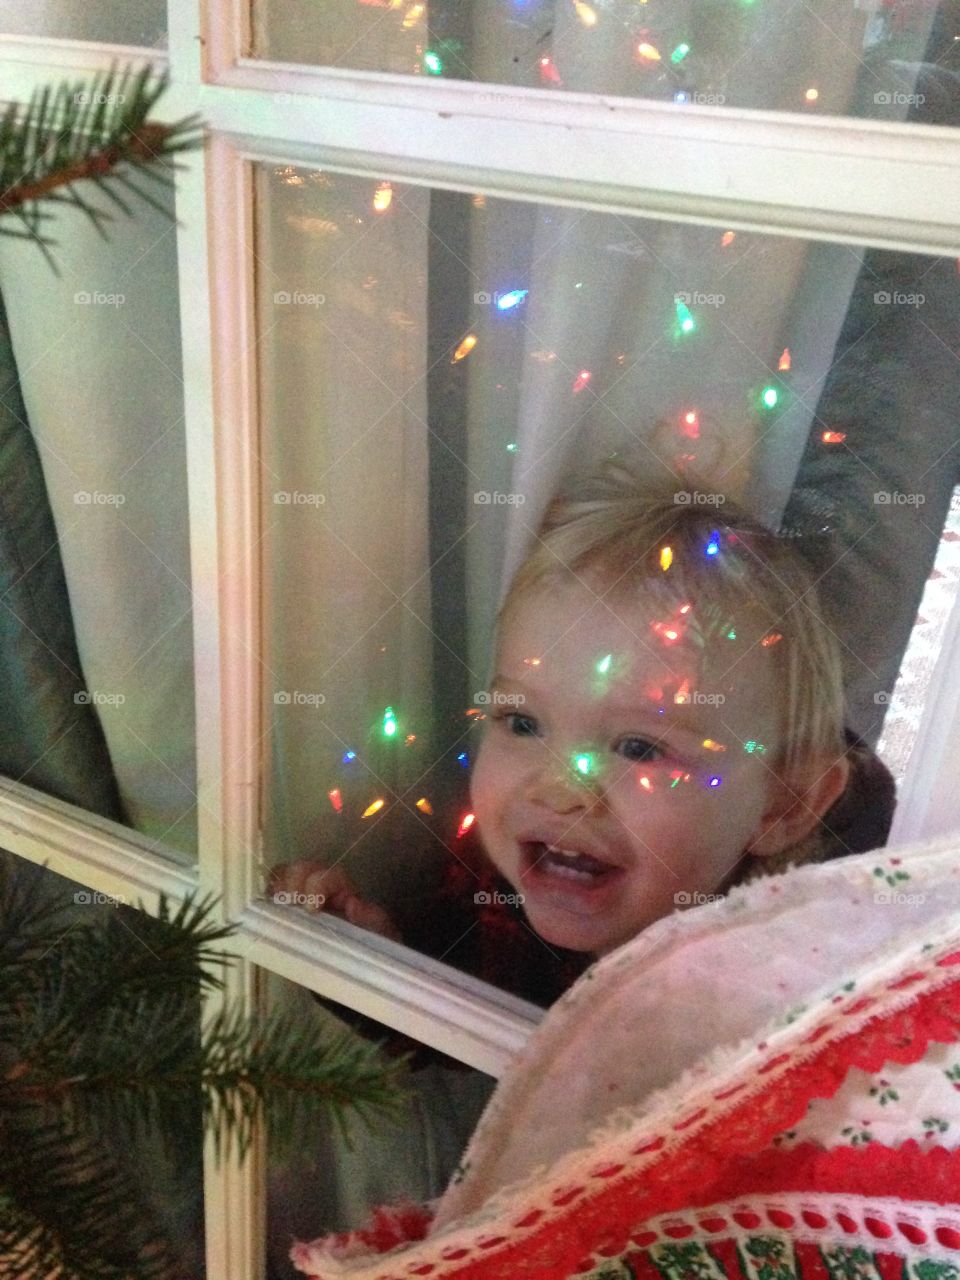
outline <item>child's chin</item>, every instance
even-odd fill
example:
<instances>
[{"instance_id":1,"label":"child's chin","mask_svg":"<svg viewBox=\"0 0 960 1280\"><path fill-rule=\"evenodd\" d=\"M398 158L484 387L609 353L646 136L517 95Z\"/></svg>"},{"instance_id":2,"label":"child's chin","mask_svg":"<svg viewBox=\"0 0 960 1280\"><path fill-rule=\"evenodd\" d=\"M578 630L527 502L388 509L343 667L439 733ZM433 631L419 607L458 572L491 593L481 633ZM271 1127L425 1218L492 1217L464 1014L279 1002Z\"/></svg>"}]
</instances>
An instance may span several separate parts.
<instances>
[{"instance_id":1,"label":"child's chin","mask_svg":"<svg viewBox=\"0 0 960 1280\"><path fill-rule=\"evenodd\" d=\"M532 928L546 943L572 951L594 953L602 949L612 949L616 944L611 942L597 932L574 925L559 924L551 919L537 920L529 917Z\"/></svg>"}]
</instances>

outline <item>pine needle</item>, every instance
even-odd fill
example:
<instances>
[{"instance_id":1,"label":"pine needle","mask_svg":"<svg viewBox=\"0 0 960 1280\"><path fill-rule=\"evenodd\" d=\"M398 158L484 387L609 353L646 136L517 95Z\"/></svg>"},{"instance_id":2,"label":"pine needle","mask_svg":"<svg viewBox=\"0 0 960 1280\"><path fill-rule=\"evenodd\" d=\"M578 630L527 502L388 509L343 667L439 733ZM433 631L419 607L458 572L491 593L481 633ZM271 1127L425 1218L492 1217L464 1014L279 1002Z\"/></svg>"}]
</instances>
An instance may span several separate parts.
<instances>
[{"instance_id":1,"label":"pine needle","mask_svg":"<svg viewBox=\"0 0 960 1280\"><path fill-rule=\"evenodd\" d=\"M171 161L175 154L203 146L202 122L196 114L170 125L147 119L170 80L166 68L158 73L149 62L136 72L129 66L119 75L115 61L107 72L96 73L88 84L63 82L54 89L47 85L34 92L27 106L10 102L0 120L0 235L28 236L39 243L55 272L60 275L46 247L57 242L39 237L40 205L64 198L64 188L69 188L71 202L89 217L102 235L107 213L77 191L77 185L89 179L129 217L134 213L113 188L122 185L167 217L170 211L130 182L131 170L169 181L169 172L183 167ZM26 232L9 228L12 213L26 225Z\"/></svg>"}]
</instances>

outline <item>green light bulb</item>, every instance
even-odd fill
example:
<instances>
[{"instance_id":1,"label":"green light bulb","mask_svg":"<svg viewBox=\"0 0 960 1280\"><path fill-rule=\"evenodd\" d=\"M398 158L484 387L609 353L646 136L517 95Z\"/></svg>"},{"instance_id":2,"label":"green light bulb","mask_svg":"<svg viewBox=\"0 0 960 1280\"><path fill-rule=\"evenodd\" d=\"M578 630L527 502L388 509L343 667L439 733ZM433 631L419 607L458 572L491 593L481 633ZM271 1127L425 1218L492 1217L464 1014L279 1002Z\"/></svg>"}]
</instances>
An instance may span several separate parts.
<instances>
[{"instance_id":1,"label":"green light bulb","mask_svg":"<svg viewBox=\"0 0 960 1280\"><path fill-rule=\"evenodd\" d=\"M692 314L686 304L679 300L675 302L678 327L681 333L687 334L695 332L696 328L696 323Z\"/></svg>"},{"instance_id":2,"label":"green light bulb","mask_svg":"<svg viewBox=\"0 0 960 1280\"><path fill-rule=\"evenodd\" d=\"M608 654L596 664L596 669L599 674L606 674L609 672L612 660L612 654Z\"/></svg>"},{"instance_id":3,"label":"green light bulb","mask_svg":"<svg viewBox=\"0 0 960 1280\"><path fill-rule=\"evenodd\" d=\"M437 53L429 49L424 56L424 63L427 70L432 74L438 75L442 73L443 69L443 64L441 59Z\"/></svg>"},{"instance_id":4,"label":"green light bulb","mask_svg":"<svg viewBox=\"0 0 960 1280\"><path fill-rule=\"evenodd\" d=\"M580 773L584 775L588 774L593 771L593 761L592 756L588 753L579 754L575 759L575 766Z\"/></svg>"},{"instance_id":5,"label":"green light bulb","mask_svg":"<svg viewBox=\"0 0 960 1280\"><path fill-rule=\"evenodd\" d=\"M774 386L766 386L761 393L761 400L764 406L769 409L775 408L779 401L780 397L779 391Z\"/></svg>"},{"instance_id":6,"label":"green light bulb","mask_svg":"<svg viewBox=\"0 0 960 1280\"><path fill-rule=\"evenodd\" d=\"M397 731L397 724L392 707L387 707L384 714L383 723L383 732L385 736L390 737L394 736Z\"/></svg>"},{"instance_id":7,"label":"green light bulb","mask_svg":"<svg viewBox=\"0 0 960 1280\"><path fill-rule=\"evenodd\" d=\"M690 44L683 42L671 53L671 61L676 64L682 61L690 51Z\"/></svg>"}]
</instances>

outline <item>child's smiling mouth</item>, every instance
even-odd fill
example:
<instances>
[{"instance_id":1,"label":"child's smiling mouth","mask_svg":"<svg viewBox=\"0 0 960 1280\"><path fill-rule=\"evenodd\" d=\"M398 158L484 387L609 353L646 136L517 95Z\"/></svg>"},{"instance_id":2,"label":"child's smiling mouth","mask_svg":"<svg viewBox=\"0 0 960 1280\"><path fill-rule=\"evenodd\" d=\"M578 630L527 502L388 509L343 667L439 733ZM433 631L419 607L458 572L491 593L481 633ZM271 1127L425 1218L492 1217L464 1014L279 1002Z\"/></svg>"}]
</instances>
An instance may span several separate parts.
<instances>
[{"instance_id":1,"label":"child's smiling mouth","mask_svg":"<svg viewBox=\"0 0 960 1280\"><path fill-rule=\"evenodd\" d=\"M520 878L522 887L536 893L549 891L549 899L559 906L589 906L594 910L604 910L610 899L619 897L621 883L626 873L624 868L584 853L571 850L563 852L565 845L550 845L543 841L522 839L518 841L521 855Z\"/></svg>"}]
</instances>

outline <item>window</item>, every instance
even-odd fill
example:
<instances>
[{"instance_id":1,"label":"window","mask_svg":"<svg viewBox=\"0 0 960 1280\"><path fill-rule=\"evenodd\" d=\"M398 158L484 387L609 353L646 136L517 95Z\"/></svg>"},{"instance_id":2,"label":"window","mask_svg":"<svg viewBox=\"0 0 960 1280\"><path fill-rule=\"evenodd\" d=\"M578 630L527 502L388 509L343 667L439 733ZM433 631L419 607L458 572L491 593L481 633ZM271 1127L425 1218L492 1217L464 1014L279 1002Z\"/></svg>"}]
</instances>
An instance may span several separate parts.
<instances>
[{"instance_id":1,"label":"window","mask_svg":"<svg viewBox=\"0 0 960 1280\"><path fill-rule=\"evenodd\" d=\"M727 45L693 5L688 34L675 7L617 22L617 5L339 5L303 24L296 5L214 7L169 0L167 53L155 22L118 31L112 5L99 29L38 22L28 34L0 16L4 97L24 100L35 86L107 66L117 53L170 64L173 80L157 114L171 120L199 110L211 129L207 147L178 175L177 226L115 223L109 252L133 263L135 243L174 241L177 300L141 369L175 352L183 367L153 381L170 406L145 483L172 544L189 529L189 573L149 570L174 629L152 660L181 699L153 727L195 734L195 782L166 751L171 737L144 738L142 771L180 811L172 825L91 814L42 785L7 780L0 793L6 847L75 881L129 900L201 886L221 895L244 958L231 990L253 1000L261 987L313 992L495 1078L537 1021L537 1008L523 997L332 917L317 918L264 898L263 869L326 841L352 856L378 894L415 895L419 868L454 844L466 806L465 776L490 658L489 616L557 479L632 434L662 466L683 456L691 491L719 473L759 509L807 531L852 512L847 559L825 563L839 605L852 599L858 540L877 549L876 583L850 611L850 679L863 733L879 734L883 692L891 695L957 484L957 448L948 388L955 373L960 147L948 6L822 5L815 23L841 35L806 42L784 9L737 6ZM959 724L955 596L903 772L901 840L960 825L949 798L950 736ZM266 1175L264 1152L241 1171L206 1166L207 1276L260 1277ZM26 351L29 291L8 295L17 250L0 249L0 276L14 340ZM102 401L122 424L136 358L131 344ZM110 742L111 708L103 704L106 741L134 772L129 719ZM76 272L79 232L62 223L60 259ZM64 418L24 374L32 413ZM102 341L133 343L104 311ZM863 435L881 404L885 441ZM879 639L864 671L857 657L870 634ZM527 54L552 22L548 53ZM125 461L104 460L111 485ZM858 465L830 471L849 451Z\"/></svg>"}]
</instances>

